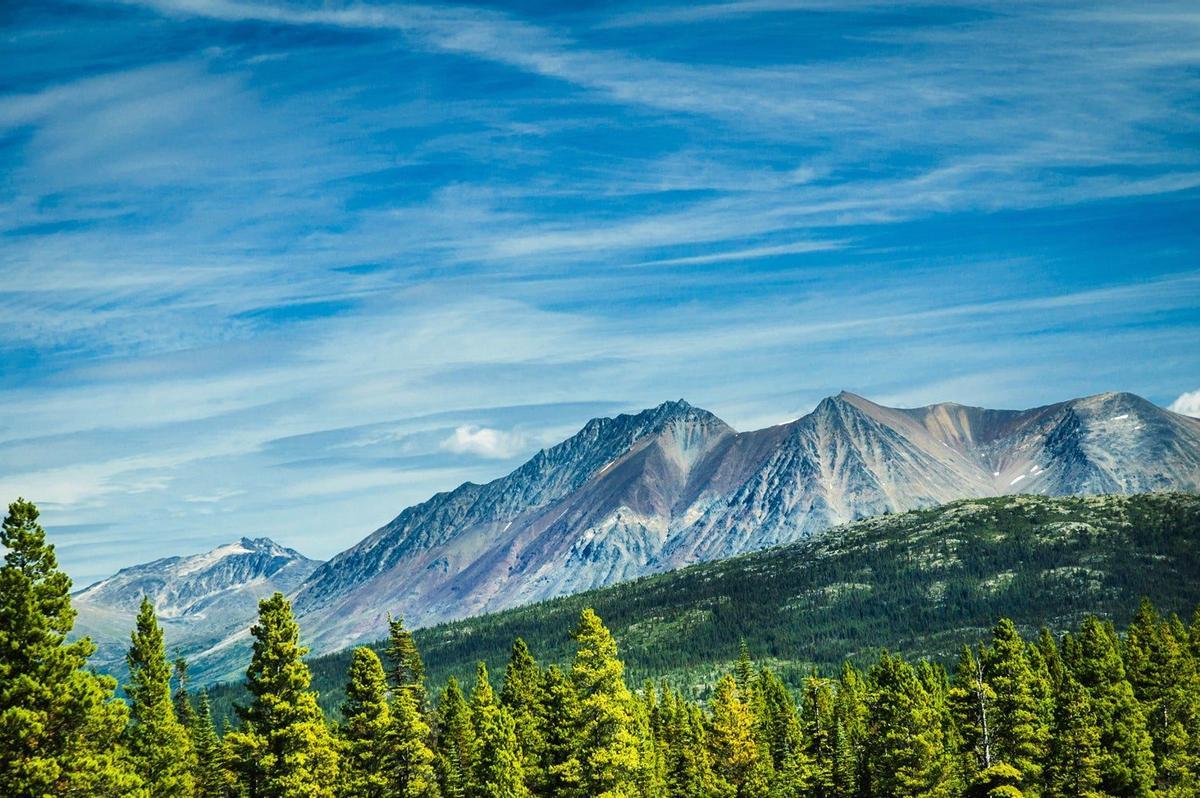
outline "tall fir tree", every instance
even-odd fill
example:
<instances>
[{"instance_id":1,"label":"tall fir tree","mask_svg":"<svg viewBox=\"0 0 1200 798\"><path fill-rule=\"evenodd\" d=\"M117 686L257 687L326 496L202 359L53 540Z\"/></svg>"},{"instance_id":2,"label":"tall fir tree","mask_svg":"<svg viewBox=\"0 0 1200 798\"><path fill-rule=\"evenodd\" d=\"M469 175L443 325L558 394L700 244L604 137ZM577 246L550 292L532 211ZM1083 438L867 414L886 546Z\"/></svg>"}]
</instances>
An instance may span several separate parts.
<instances>
[{"instance_id":1,"label":"tall fir tree","mask_svg":"<svg viewBox=\"0 0 1200 798\"><path fill-rule=\"evenodd\" d=\"M924 798L943 795L946 791L948 776L943 758L943 732L935 706L913 667L899 657L885 652L870 672L871 684L868 703L868 736L865 753L870 795L882 798Z\"/></svg>"},{"instance_id":2,"label":"tall fir tree","mask_svg":"<svg viewBox=\"0 0 1200 798\"><path fill-rule=\"evenodd\" d=\"M993 738L995 719L995 692L985 678L982 661L969 646L963 646L955 671L954 680L948 697L958 733L960 768L967 783L973 782L978 775L993 766Z\"/></svg>"},{"instance_id":3,"label":"tall fir tree","mask_svg":"<svg viewBox=\"0 0 1200 798\"><path fill-rule=\"evenodd\" d=\"M130 757L151 798L189 798L194 792L194 774L196 763L189 732L177 719L170 683L171 667L165 654L162 629L158 626L153 605L143 596L126 659L130 677L126 687L131 707L131 720L125 735Z\"/></svg>"},{"instance_id":4,"label":"tall fir tree","mask_svg":"<svg viewBox=\"0 0 1200 798\"><path fill-rule=\"evenodd\" d=\"M1099 729L1089 694L1071 674L1064 673L1057 688L1054 720L1051 731L1047 766L1045 770L1045 798L1101 798L1100 787L1101 742Z\"/></svg>"},{"instance_id":5,"label":"tall fir tree","mask_svg":"<svg viewBox=\"0 0 1200 798\"><path fill-rule=\"evenodd\" d=\"M0 532L0 549L4 550L4 564L0 568L0 795L66 798L101 798L137 796L142 788L121 741L127 718L126 704L114 698L115 680L85 670L94 647L88 638L67 642L76 615L70 604L70 579L59 569L53 546L47 543L34 504L20 499L10 504Z\"/></svg>"},{"instance_id":6,"label":"tall fir tree","mask_svg":"<svg viewBox=\"0 0 1200 798\"><path fill-rule=\"evenodd\" d=\"M530 794L525 781L521 750L517 739L515 723L508 710L497 702L485 664L480 661L477 668L476 682L472 691L471 707L476 739L475 764L470 793L472 798L527 798Z\"/></svg>"},{"instance_id":7,"label":"tall fir tree","mask_svg":"<svg viewBox=\"0 0 1200 798\"><path fill-rule=\"evenodd\" d=\"M862 675L852 664L847 662L843 666L837 685L835 700L836 733L834 778L836 798L864 798L869 795L866 749L868 730L867 688Z\"/></svg>"},{"instance_id":8,"label":"tall fir tree","mask_svg":"<svg viewBox=\"0 0 1200 798\"><path fill-rule=\"evenodd\" d=\"M576 694L575 724L572 754L563 774L574 783L574 793L580 798L631 798L637 794L640 765L640 746L636 737L631 694L623 678L624 664L618 657L616 642L594 611L589 608L583 611L574 635L578 647L569 678Z\"/></svg>"},{"instance_id":9,"label":"tall fir tree","mask_svg":"<svg viewBox=\"0 0 1200 798\"><path fill-rule=\"evenodd\" d=\"M317 703L316 694L309 690L311 679L309 669L302 659L308 650L299 644L299 631L288 602L280 592L260 602L258 622L251 629L254 645L246 683L252 702L241 711L244 727L225 737L226 752L242 792L250 798L332 798L336 791L338 768L336 744Z\"/></svg>"},{"instance_id":10,"label":"tall fir tree","mask_svg":"<svg viewBox=\"0 0 1200 798\"><path fill-rule=\"evenodd\" d=\"M173 696L176 718L187 730L192 728L196 718L196 712L190 691L188 667L186 659L178 656L174 661L173 665L176 688Z\"/></svg>"},{"instance_id":11,"label":"tall fir tree","mask_svg":"<svg viewBox=\"0 0 1200 798\"><path fill-rule=\"evenodd\" d=\"M425 688L425 668L411 631L405 627L402 617L388 616L389 638L386 654L390 667L388 677L393 691L404 689L411 691L420 712L425 710L427 699Z\"/></svg>"},{"instance_id":12,"label":"tall fir tree","mask_svg":"<svg viewBox=\"0 0 1200 798\"><path fill-rule=\"evenodd\" d=\"M994 696L990 730L992 753L996 760L1012 766L1020 773L1020 788L1026 793L1036 793L1041 787L1041 764L1044 759L1048 730L1043 724L1045 720L1035 672L1031 666L1026 643L1011 620L1003 618L993 628L991 643L982 654L984 677Z\"/></svg>"},{"instance_id":13,"label":"tall fir tree","mask_svg":"<svg viewBox=\"0 0 1200 798\"><path fill-rule=\"evenodd\" d=\"M543 763L543 781L538 792L539 798L555 798L574 795L578 791L580 776L579 763L576 757L577 729L579 725L579 703L578 696L570 678L556 665L551 664L545 671L542 682L544 699L542 720L545 734L545 743Z\"/></svg>"},{"instance_id":14,"label":"tall fir tree","mask_svg":"<svg viewBox=\"0 0 1200 798\"><path fill-rule=\"evenodd\" d=\"M723 791L726 795L738 798L762 798L769 794L772 774L769 753L763 750L755 736L755 717L734 676L727 675L718 680L711 703L711 717L708 737L714 772L727 785Z\"/></svg>"},{"instance_id":15,"label":"tall fir tree","mask_svg":"<svg viewBox=\"0 0 1200 798\"><path fill-rule=\"evenodd\" d=\"M378 655L369 647L358 647L353 652L345 692L346 698L341 707L343 722L340 735L342 742L340 793L345 798L387 798L389 787L387 767L388 746L392 722L389 704L386 676Z\"/></svg>"},{"instance_id":16,"label":"tall fir tree","mask_svg":"<svg viewBox=\"0 0 1200 798\"><path fill-rule=\"evenodd\" d=\"M1069 639L1070 645L1063 648L1070 653L1066 660L1073 675L1088 692L1100 733L1101 757L1100 763L1101 791L1116 798L1150 798L1155 778L1151 739L1147 731L1145 717L1126 676L1116 633L1110 626L1091 616L1084 621L1077 637Z\"/></svg>"},{"instance_id":17,"label":"tall fir tree","mask_svg":"<svg viewBox=\"0 0 1200 798\"><path fill-rule=\"evenodd\" d=\"M435 766L438 782L443 798L466 798L470 789L474 772L476 745L475 729L471 709L456 678L450 676L439 697L437 746Z\"/></svg>"},{"instance_id":18,"label":"tall fir tree","mask_svg":"<svg viewBox=\"0 0 1200 798\"><path fill-rule=\"evenodd\" d=\"M389 798L439 798L440 792L434 764L435 755L430 746L431 729L418 703L418 691L412 688L411 683L396 688L393 692L391 703L392 724L388 742L388 754L386 768L390 785Z\"/></svg>"},{"instance_id":19,"label":"tall fir tree","mask_svg":"<svg viewBox=\"0 0 1200 798\"><path fill-rule=\"evenodd\" d=\"M196 754L195 791L196 798L227 798L229 791L229 779L226 771L221 741L218 737L214 726L209 696L207 690L202 690L199 696L197 709L190 732L193 748Z\"/></svg>"},{"instance_id":20,"label":"tall fir tree","mask_svg":"<svg viewBox=\"0 0 1200 798\"><path fill-rule=\"evenodd\" d=\"M500 702L512 716L522 751L522 764L527 784L532 792L538 792L545 787L546 776L543 761L546 754L546 745L543 720L545 697L543 686L543 676L525 641L518 637L512 646L500 695Z\"/></svg>"}]
</instances>

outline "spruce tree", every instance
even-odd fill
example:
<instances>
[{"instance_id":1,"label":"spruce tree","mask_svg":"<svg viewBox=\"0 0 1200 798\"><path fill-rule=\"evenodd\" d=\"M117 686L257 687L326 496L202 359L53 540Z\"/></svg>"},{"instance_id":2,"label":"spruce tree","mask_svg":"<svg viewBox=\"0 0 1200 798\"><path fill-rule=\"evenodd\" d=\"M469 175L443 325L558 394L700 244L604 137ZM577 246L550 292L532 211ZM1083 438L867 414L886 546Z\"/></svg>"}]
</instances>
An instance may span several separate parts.
<instances>
[{"instance_id":1,"label":"spruce tree","mask_svg":"<svg viewBox=\"0 0 1200 798\"><path fill-rule=\"evenodd\" d=\"M537 794L542 798L556 798L574 795L578 789L580 776L579 763L576 757L577 728L579 724L579 700L570 678L556 665L550 665L544 673L542 682L544 699L542 723L545 734L545 753L543 761L543 782Z\"/></svg>"},{"instance_id":2,"label":"spruce tree","mask_svg":"<svg viewBox=\"0 0 1200 798\"><path fill-rule=\"evenodd\" d=\"M390 665L389 680L393 691L404 689L411 691L420 711L424 712L427 699L425 689L425 669L411 631L405 628L402 617L393 617L389 615L388 621L389 631L389 639L386 655Z\"/></svg>"},{"instance_id":3,"label":"spruce tree","mask_svg":"<svg viewBox=\"0 0 1200 798\"><path fill-rule=\"evenodd\" d=\"M418 692L410 683L393 690L391 706L392 721L388 744L387 771L391 798L437 798L440 794L434 763L435 756L429 745L431 730L424 717L418 702Z\"/></svg>"},{"instance_id":4,"label":"spruce tree","mask_svg":"<svg viewBox=\"0 0 1200 798\"><path fill-rule=\"evenodd\" d=\"M947 776L943 759L943 733L936 710L915 669L899 657L885 653L870 672L871 685L868 708L868 733L866 747L866 765L870 795L894 798L913 798L940 795L945 792Z\"/></svg>"},{"instance_id":5,"label":"spruce tree","mask_svg":"<svg viewBox=\"0 0 1200 798\"><path fill-rule=\"evenodd\" d=\"M438 727L436 760L435 764L438 782L443 798L466 798L472 782L475 764L476 738L471 710L456 678L451 676L440 695L438 703Z\"/></svg>"},{"instance_id":6,"label":"spruce tree","mask_svg":"<svg viewBox=\"0 0 1200 798\"><path fill-rule=\"evenodd\" d=\"M574 635L578 648L569 677L576 696L574 740L571 758L562 772L563 777L574 782L574 792L581 798L631 798L637 794L637 784L640 767L640 745L636 738L631 694L623 679L624 663L618 658L616 642L593 610L589 608L583 611Z\"/></svg>"},{"instance_id":7,"label":"spruce tree","mask_svg":"<svg viewBox=\"0 0 1200 798\"><path fill-rule=\"evenodd\" d=\"M1116 634L1111 628L1094 617L1089 617L1084 623L1077 638L1070 642L1068 663L1074 676L1088 692L1099 729L1102 754L1100 762L1101 791L1117 798L1150 798L1155 776L1151 740L1146 728L1145 716L1126 677Z\"/></svg>"},{"instance_id":8,"label":"spruce tree","mask_svg":"<svg viewBox=\"0 0 1200 798\"><path fill-rule=\"evenodd\" d=\"M1045 798L1099 798L1101 747L1100 732L1088 693L1072 675L1065 673L1056 690L1056 704L1050 738L1048 762L1045 774Z\"/></svg>"},{"instance_id":9,"label":"spruce tree","mask_svg":"<svg viewBox=\"0 0 1200 798\"><path fill-rule=\"evenodd\" d=\"M772 776L769 754L761 748L754 734L755 720L748 703L744 698L734 676L727 675L718 680L711 703L711 718L708 737L714 772L728 785L727 793L738 798L761 798L768 795Z\"/></svg>"},{"instance_id":10,"label":"spruce tree","mask_svg":"<svg viewBox=\"0 0 1200 798\"><path fill-rule=\"evenodd\" d=\"M836 798L865 798L868 794L868 777L865 751L868 731L868 714L866 685L862 676L854 666L847 662L843 666L837 685L835 700L836 733L834 778Z\"/></svg>"},{"instance_id":11,"label":"spruce tree","mask_svg":"<svg viewBox=\"0 0 1200 798\"><path fill-rule=\"evenodd\" d=\"M814 676L805 680L800 716L800 726L803 742L786 739L777 740L772 752L777 770L785 766L784 752L800 746L809 760L811 771L811 783L805 792L813 798L834 798L836 789L837 735L837 722L833 687L829 681ZM781 692L776 687L770 691L777 695ZM783 746L785 750L774 750L776 746ZM782 687L776 678L775 683Z\"/></svg>"},{"instance_id":12,"label":"spruce tree","mask_svg":"<svg viewBox=\"0 0 1200 798\"><path fill-rule=\"evenodd\" d=\"M335 794L338 769L336 745L317 703L316 694L309 690L311 675L302 658L308 651L298 643L299 631L288 602L280 592L259 602L259 621L250 629L254 639L252 659L248 669L246 686L251 695L251 704L241 711L244 727L225 737L227 754L242 791L253 798L329 798Z\"/></svg>"},{"instance_id":13,"label":"spruce tree","mask_svg":"<svg viewBox=\"0 0 1200 798\"><path fill-rule=\"evenodd\" d=\"M474 798L527 798L530 794L525 782L521 750L517 740L515 724L508 710L497 703L485 664L481 661L477 667L476 682L472 692L471 708L475 726L476 746L475 766L470 794Z\"/></svg>"},{"instance_id":14,"label":"spruce tree","mask_svg":"<svg viewBox=\"0 0 1200 798\"><path fill-rule=\"evenodd\" d=\"M150 601L143 597L126 660L130 676L126 689L131 704L131 721L125 735L130 757L151 798L185 798L193 794L195 762L189 731L177 720L170 684L171 667L165 655L163 636Z\"/></svg>"},{"instance_id":15,"label":"spruce tree","mask_svg":"<svg viewBox=\"0 0 1200 798\"><path fill-rule=\"evenodd\" d=\"M543 720L545 697L543 687L543 676L525 641L519 637L513 642L500 696L500 702L511 714L515 724L517 737L521 741L522 763L527 783L532 791L536 792L543 788L546 780L543 763L546 745Z\"/></svg>"},{"instance_id":16,"label":"spruce tree","mask_svg":"<svg viewBox=\"0 0 1200 798\"><path fill-rule=\"evenodd\" d=\"M0 795L104 798L139 794L140 780L128 760L121 738L127 719L126 704L114 698L115 680L84 669L95 648L88 638L67 642L76 615L70 604L70 579L59 569L53 546L46 542L35 505L20 498L10 504L0 532L0 549L4 550L4 564L0 568Z\"/></svg>"},{"instance_id":17,"label":"spruce tree","mask_svg":"<svg viewBox=\"0 0 1200 798\"><path fill-rule=\"evenodd\" d=\"M173 663L176 689L173 695L173 701L175 708L176 719L188 730L192 728L196 718L196 712L189 689L189 678L187 662L183 657L177 657Z\"/></svg>"},{"instance_id":18,"label":"spruce tree","mask_svg":"<svg viewBox=\"0 0 1200 798\"><path fill-rule=\"evenodd\" d=\"M228 794L228 779L224 767L223 747L214 727L210 702L207 690L200 691L198 707L190 731L193 748L196 754L195 791L196 798L225 798Z\"/></svg>"},{"instance_id":19,"label":"spruce tree","mask_svg":"<svg viewBox=\"0 0 1200 798\"><path fill-rule=\"evenodd\" d=\"M345 691L346 699L340 708L344 719L341 729L343 745L341 760L341 786L339 792L346 798L387 798L389 782L386 764L391 723L391 715L388 701L386 677L379 656L369 647L358 647L353 652Z\"/></svg>"},{"instance_id":20,"label":"spruce tree","mask_svg":"<svg viewBox=\"0 0 1200 798\"><path fill-rule=\"evenodd\" d=\"M949 696L950 704L958 732L960 765L965 781L970 784L978 774L993 766L993 736L995 720L995 692L985 679L982 661L968 646L964 646L960 654Z\"/></svg>"},{"instance_id":21,"label":"spruce tree","mask_svg":"<svg viewBox=\"0 0 1200 798\"><path fill-rule=\"evenodd\" d=\"M1045 727L1036 675L1031 667L1026 644L1011 620L1004 618L993 628L991 645L982 654L984 677L994 696L990 730L992 754L997 761L1009 764L1019 772L1021 790L1035 793L1041 785L1041 763L1045 756L1045 748L1048 731Z\"/></svg>"}]
</instances>

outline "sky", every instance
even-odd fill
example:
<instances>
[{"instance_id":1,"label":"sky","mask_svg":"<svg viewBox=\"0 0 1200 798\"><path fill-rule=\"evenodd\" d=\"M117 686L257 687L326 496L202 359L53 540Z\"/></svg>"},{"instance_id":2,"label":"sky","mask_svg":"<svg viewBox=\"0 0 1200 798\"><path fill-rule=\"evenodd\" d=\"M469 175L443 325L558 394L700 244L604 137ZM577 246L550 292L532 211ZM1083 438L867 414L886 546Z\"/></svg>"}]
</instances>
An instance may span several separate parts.
<instances>
[{"instance_id":1,"label":"sky","mask_svg":"<svg viewBox=\"0 0 1200 798\"><path fill-rule=\"evenodd\" d=\"M862 0L429 4L239 0L5 0L0 26L0 498L36 500L64 567L80 586L135 562L202 551L242 536L268 536L313 557L329 557L432 493L499 476L594 418L683 398L746 430L793 419L842 388L902 407L945 401L1019 409L1113 389L1200 416L1200 13L1194 1L903 3Z\"/></svg>"}]
</instances>

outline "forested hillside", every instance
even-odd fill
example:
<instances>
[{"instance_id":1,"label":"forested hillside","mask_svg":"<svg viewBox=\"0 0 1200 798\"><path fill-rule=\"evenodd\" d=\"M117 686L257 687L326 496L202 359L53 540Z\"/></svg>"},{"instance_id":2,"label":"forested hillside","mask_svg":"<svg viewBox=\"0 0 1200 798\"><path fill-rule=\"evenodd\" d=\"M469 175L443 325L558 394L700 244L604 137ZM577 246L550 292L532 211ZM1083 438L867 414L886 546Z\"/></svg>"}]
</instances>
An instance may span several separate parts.
<instances>
[{"instance_id":1,"label":"forested hillside","mask_svg":"<svg viewBox=\"0 0 1200 798\"><path fill-rule=\"evenodd\" d=\"M1200 496L1166 493L1123 496L1049 498L1024 496L962 501L894 516L881 516L835 529L812 540L499 613L415 631L433 683L441 685L449 674L468 679L478 659L502 668L512 639L520 635L549 662L568 663L574 649L568 632L583 609L593 606L614 632L634 679L669 677L675 683L703 694L715 673L732 662L743 639L755 656L770 662L789 686L798 687L814 666L829 672L846 659L863 661L883 649L949 662L963 643L979 639L1001 615L1009 617L1027 634L1043 626L1065 631L1090 612L1125 623L1142 595L1171 611L1189 613L1200 601ZM350 653L346 651L310 662L326 710L335 711ZM225 708L238 688L222 688L213 694Z\"/></svg>"},{"instance_id":2,"label":"forested hillside","mask_svg":"<svg viewBox=\"0 0 1200 798\"><path fill-rule=\"evenodd\" d=\"M431 691L419 646L400 620L391 622L383 659L370 647L355 648L344 674L340 721L322 715L290 602L280 593L260 602L246 678L247 700L218 735L207 693L189 691L179 664L173 679L153 605L144 599L132 627L125 700L116 697L114 680L88 670L89 641L67 642L73 619L69 589L31 503L11 504L0 535L6 553L0 585L0 794L162 798L967 798L1191 798L1200 786L1200 611L1187 623L1143 600L1124 635L1110 622L1089 614L1061 637L1046 629L1024 638L1016 624L1001 616L975 645L960 646L952 667L887 652L805 680L791 691L769 663L755 662L745 646L699 700L663 680L632 689L617 641L594 609L584 608L570 626L570 664L542 666L524 639L513 639L501 678L479 662L468 693L452 675L437 692ZM989 534L1019 540L1026 534L1011 525Z\"/></svg>"}]
</instances>

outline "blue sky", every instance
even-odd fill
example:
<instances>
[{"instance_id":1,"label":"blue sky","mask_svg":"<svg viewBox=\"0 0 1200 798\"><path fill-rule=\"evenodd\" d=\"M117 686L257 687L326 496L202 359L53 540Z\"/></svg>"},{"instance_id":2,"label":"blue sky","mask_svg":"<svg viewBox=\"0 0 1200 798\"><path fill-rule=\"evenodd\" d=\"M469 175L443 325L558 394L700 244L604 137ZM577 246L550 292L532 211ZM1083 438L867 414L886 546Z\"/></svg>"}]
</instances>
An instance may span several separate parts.
<instances>
[{"instance_id":1,"label":"blue sky","mask_svg":"<svg viewBox=\"0 0 1200 798\"><path fill-rule=\"evenodd\" d=\"M1119 388L1200 415L1200 13L1193 2L789 2L416 5L242 0L8 1L0 18L0 495L37 500L67 569L81 585L132 562L201 550L243 535L267 535L316 557L330 556L432 492L496 476L595 417L683 397L746 429L792 419L843 388L901 406L945 400L1018 408Z\"/></svg>"}]
</instances>

